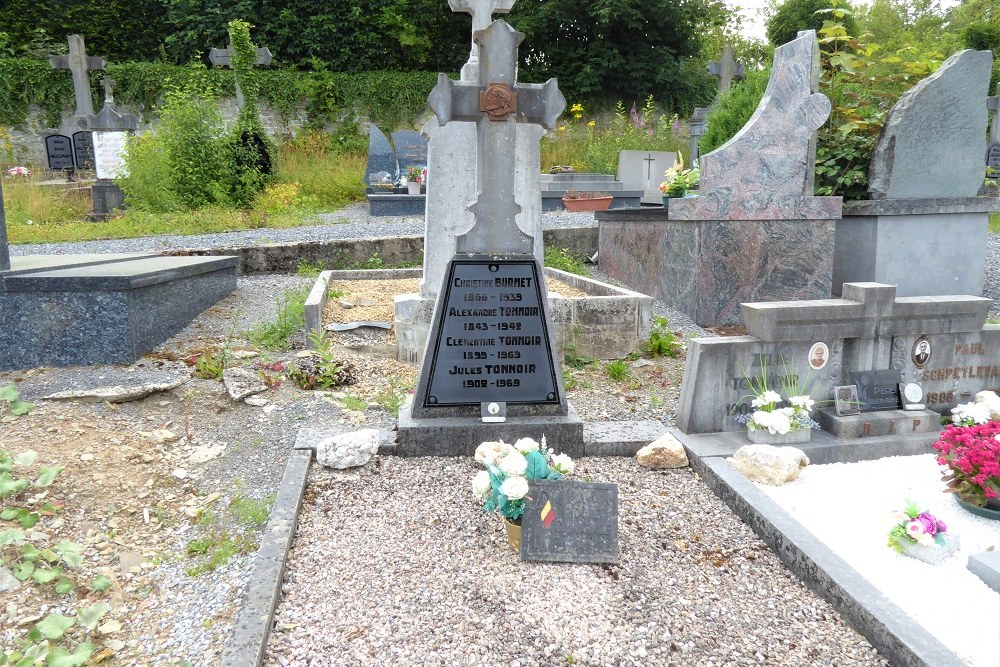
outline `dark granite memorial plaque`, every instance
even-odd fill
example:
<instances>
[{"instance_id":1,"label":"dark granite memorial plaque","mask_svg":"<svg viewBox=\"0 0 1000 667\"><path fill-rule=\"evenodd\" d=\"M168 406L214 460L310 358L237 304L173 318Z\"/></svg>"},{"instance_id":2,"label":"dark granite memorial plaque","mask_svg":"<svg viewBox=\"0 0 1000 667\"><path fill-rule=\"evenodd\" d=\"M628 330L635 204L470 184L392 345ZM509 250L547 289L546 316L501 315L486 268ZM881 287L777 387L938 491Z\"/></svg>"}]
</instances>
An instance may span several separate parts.
<instances>
[{"instance_id":1,"label":"dark granite memorial plaque","mask_svg":"<svg viewBox=\"0 0 1000 667\"><path fill-rule=\"evenodd\" d=\"M520 552L522 560L597 563L618 563L618 551L618 488L617 484L573 482L564 480L529 480L529 490L522 519L522 538Z\"/></svg>"},{"instance_id":2,"label":"dark granite memorial plaque","mask_svg":"<svg viewBox=\"0 0 1000 667\"><path fill-rule=\"evenodd\" d=\"M409 167L426 167L428 160L428 141L418 132L408 130L392 132L392 139L396 154L400 174L405 174Z\"/></svg>"},{"instance_id":3,"label":"dark granite memorial plaque","mask_svg":"<svg viewBox=\"0 0 1000 667\"><path fill-rule=\"evenodd\" d=\"M77 169L94 169L95 164L93 136L90 131L80 131L73 134L74 155L75 165Z\"/></svg>"},{"instance_id":4,"label":"dark granite memorial plaque","mask_svg":"<svg viewBox=\"0 0 1000 667\"><path fill-rule=\"evenodd\" d=\"M64 135L49 135L45 139L47 158L49 169L54 170L70 170L74 168L74 156L71 138Z\"/></svg>"},{"instance_id":5,"label":"dark granite memorial plaque","mask_svg":"<svg viewBox=\"0 0 1000 667\"><path fill-rule=\"evenodd\" d=\"M371 183L374 175L383 172L387 173L391 181L395 181L399 173L399 168L391 145L385 135L373 124L369 124L369 151L365 177L366 183Z\"/></svg>"},{"instance_id":6,"label":"dark granite memorial plaque","mask_svg":"<svg viewBox=\"0 0 1000 667\"><path fill-rule=\"evenodd\" d=\"M428 387L424 406L478 405L485 402L552 404L560 402L547 327L544 316L541 287L535 262L531 260L500 260L479 257L468 259L455 259L450 263L444 290L442 319L432 353Z\"/></svg>"},{"instance_id":7,"label":"dark granite memorial plaque","mask_svg":"<svg viewBox=\"0 0 1000 667\"><path fill-rule=\"evenodd\" d=\"M859 407L861 412L899 409L901 406L898 386L901 381L901 374L899 370L886 369L882 370L856 372L850 373L850 380L857 388Z\"/></svg>"},{"instance_id":8,"label":"dark granite memorial plaque","mask_svg":"<svg viewBox=\"0 0 1000 667\"><path fill-rule=\"evenodd\" d=\"M995 171L996 172L1000 172L1000 143L993 143L989 145L987 153L987 168Z\"/></svg>"}]
</instances>

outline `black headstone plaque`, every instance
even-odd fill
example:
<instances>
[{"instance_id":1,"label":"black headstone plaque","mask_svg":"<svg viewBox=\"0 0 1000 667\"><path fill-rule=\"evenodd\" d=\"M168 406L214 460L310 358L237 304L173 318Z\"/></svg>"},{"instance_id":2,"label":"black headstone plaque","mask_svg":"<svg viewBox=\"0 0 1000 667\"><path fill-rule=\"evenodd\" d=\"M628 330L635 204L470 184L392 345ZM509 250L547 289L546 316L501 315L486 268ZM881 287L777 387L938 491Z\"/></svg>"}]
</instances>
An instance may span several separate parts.
<instances>
[{"instance_id":1,"label":"black headstone plaque","mask_svg":"<svg viewBox=\"0 0 1000 667\"><path fill-rule=\"evenodd\" d=\"M366 169L366 182L371 183L376 174L384 173L388 175L390 183L395 181L398 175L399 169L392 147L385 135L373 124L369 124L369 151ZM381 181L381 175L377 179Z\"/></svg>"},{"instance_id":2,"label":"black headstone plaque","mask_svg":"<svg viewBox=\"0 0 1000 667\"><path fill-rule=\"evenodd\" d=\"M94 169L94 150L93 137L91 131L80 131L73 134L72 138L73 140L75 165L77 169Z\"/></svg>"},{"instance_id":3,"label":"black headstone plaque","mask_svg":"<svg viewBox=\"0 0 1000 667\"><path fill-rule=\"evenodd\" d=\"M479 257L453 260L449 265L443 296L442 319L434 345L424 407L478 405L484 402L505 402L509 404L551 404L560 402L549 337L544 315L541 287L535 262L530 259L500 260Z\"/></svg>"},{"instance_id":4,"label":"black headstone plaque","mask_svg":"<svg viewBox=\"0 0 1000 667\"><path fill-rule=\"evenodd\" d=\"M867 412L898 409L901 407L898 386L901 381L901 371L892 369L879 370L850 373L850 380L857 388L860 411Z\"/></svg>"},{"instance_id":5,"label":"black headstone plaque","mask_svg":"<svg viewBox=\"0 0 1000 667\"><path fill-rule=\"evenodd\" d=\"M48 165L50 170L70 170L74 168L74 159L72 143L70 137L63 135L51 135L45 138Z\"/></svg>"},{"instance_id":6,"label":"black headstone plaque","mask_svg":"<svg viewBox=\"0 0 1000 667\"><path fill-rule=\"evenodd\" d=\"M618 551L618 486L614 484L574 482L563 480L529 480L529 490L522 519L522 537L520 550L521 560L597 563L618 563Z\"/></svg>"},{"instance_id":7,"label":"black headstone plaque","mask_svg":"<svg viewBox=\"0 0 1000 667\"><path fill-rule=\"evenodd\" d=\"M1000 172L1000 143L991 143L988 148L987 155L987 168Z\"/></svg>"},{"instance_id":8,"label":"black headstone plaque","mask_svg":"<svg viewBox=\"0 0 1000 667\"><path fill-rule=\"evenodd\" d=\"M392 132L392 139L401 175L404 175L409 167L426 167L428 162L428 142L420 133L410 130Z\"/></svg>"}]
</instances>

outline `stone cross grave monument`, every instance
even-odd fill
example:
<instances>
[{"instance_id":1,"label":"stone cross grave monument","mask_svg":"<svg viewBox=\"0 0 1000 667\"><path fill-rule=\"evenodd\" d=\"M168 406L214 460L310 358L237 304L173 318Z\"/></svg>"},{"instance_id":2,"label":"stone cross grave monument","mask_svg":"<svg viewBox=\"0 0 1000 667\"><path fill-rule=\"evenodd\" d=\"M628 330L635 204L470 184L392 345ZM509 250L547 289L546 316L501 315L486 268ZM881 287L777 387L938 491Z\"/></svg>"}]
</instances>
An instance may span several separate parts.
<instances>
[{"instance_id":1,"label":"stone cross grave monument","mask_svg":"<svg viewBox=\"0 0 1000 667\"><path fill-rule=\"evenodd\" d=\"M107 64L103 58L87 56L83 35L68 35L69 55L49 56L49 63L54 68L71 70L76 106L74 117L82 119L94 114L88 70L103 70Z\"/></svg>"},{"instance_id":2,"label":"stone cross grave monument","mask_svg":"<svg viewBox=\"0 0 1000 667\"><path fill-rule=\"evenodd\" d=\"M732 45L727 44L722 47L719 62L710 62L707 66L707 71L718 78L718 94L710 107L696 107L691 118L691 138L689 159L690 163L699 158L698 142L705 130L705 120L710 109L717 103L720 96L729 92L733 79L743 79L745 72L745 67L743 63L738 63L735 59Z\"/></svg>"},{"instance_id":3,"label":"stone cross grave monument","mask_svg":"<svg viewBox=\"0 0 1000 667\"><path fill-rule=\"evenodd\" d=\"M124 153L127 137L137 130L138 120L130 114L122 114L115 108L113 93L114 80L105 76L102 81L105 91L105 102L100 112L87 118L87 124L92 132L95 171L98 180L91 187L92 198L94 209L91 217L98 220L108 219L113 211L124 207L124 196L121 189L113 180L124 174L125 167Z\"/></svg>"},{"instance_id":4,"label":"stone cross grave monument","mask_svg":"<svg viewBox=\"0 0 1000 667\"><path fill-rule=\"evenodd\" d=\"M213 66L220 67L232 67L232 60L235 54L232 44L228 44L225 49L211 48L209 54L209 59ZM272 59L272 55L268 48L264 47L256 48L257 58L253 64L260 65L269 65ZM235 80L235 85L238 109L242 109L244 101L238 73Z\"/></svg>"},{"instance_id":5,"label":"stone cross grave monument","mask_svg":"<svg viewBox=\"0 0 1000 667\"><path fill-rule=\"evenodd\" d=\"M492 20L492 15L500 13L505 14L510 12L514 5L516 0L449 0L449 6L453 12L470 14L472 18L472 34L487 28ZM478 78L479 68L479 47L473 37L469 59L461 71L461 81L474 81Z\"/></svg>"},{"instance_id":6,"label":"stone cross grave monument","mask_svg":"<svg viewBox=\"0 0 1000 667\"><path fill-rule=\"evenodd\" d=\"M499 19L474 35L479 48L479 82L454 82L441 73L428 102L442 127L453 121L476 122L477 199L468 207L475 218L472 226L457 236L455 253L445 268L413 402L400 412L399 443L405 454L467 455L480 440L544 435L558 451L582 452L582 422L569 408L553 351L555 347L541 263L534 254L536 238L517 225L520 192L515 175L517 136L523 126L554 127L566 104L554 78L541 85L517 84L517 49L524 36Z\"/></svg>"}]
</instances>

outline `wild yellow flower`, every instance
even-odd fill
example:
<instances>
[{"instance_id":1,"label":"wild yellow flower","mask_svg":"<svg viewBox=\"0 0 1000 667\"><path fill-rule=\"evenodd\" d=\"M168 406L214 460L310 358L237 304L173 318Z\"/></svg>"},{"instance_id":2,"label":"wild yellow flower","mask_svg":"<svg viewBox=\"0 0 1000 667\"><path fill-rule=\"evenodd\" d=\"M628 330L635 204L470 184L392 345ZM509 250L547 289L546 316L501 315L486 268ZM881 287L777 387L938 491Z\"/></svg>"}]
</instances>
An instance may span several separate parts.
<instances>
[{"instance_id":1,"label":"wild yellow flower","mask_svg":"<svg viewBox=\"0 0 1000 667\"><path fill-rule=\"evenodd\" d=\"M558 129L559 132L561 132L565 131L566 127L564 126L559 126Z\"/></svg>"},{"instance_id":2,"label":"wild yellow flower","mask_svg":"<svg viewBox=\"0 0 1000 667\"><path fill-rule=\"evenodd\" d=\"M596 122L593 120L592 120L588 122L588 127L594 128L595 126L596 128Z\"/></svg>"},{"instance_id":3,"label":"wild yellow flower","mask_svg":"<svg viewBox=\"0 0 1000 667\"><path fill-rule=\"evenodd\" d=\"M582 117L584 112L584 108L581 104L577 103L570 106L570 112L576 120L580 120Z\"/></svg>"}]
</instances>

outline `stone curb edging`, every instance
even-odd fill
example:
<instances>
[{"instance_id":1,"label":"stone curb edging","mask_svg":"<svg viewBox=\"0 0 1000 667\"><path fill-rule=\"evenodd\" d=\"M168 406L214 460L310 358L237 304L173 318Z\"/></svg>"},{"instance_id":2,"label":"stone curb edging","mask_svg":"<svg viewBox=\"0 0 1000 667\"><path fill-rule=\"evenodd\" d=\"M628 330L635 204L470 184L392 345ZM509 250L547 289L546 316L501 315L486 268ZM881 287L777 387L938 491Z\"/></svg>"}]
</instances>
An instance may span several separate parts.
<instances>
[{"instance_id":1,"label":"stone curb edging","mask_svg":"<svg viewBox=\"0 0 1000 667\"><path fill-rule=\"evenodd\" d=\"M779 557L789 570L812 590L826 600L893 665L920 667L963 667L966 663L932 636L856 571L722 458L700 457L685 445L692 468L705 482ZM684 435L671 429L672 433L683 441Z\"/></svg>"},{"instance_id":2,"label":"stone curb edging","mask_svg":"<svg viewBox=\"0 0 1000 667\"><path fill-rule=\"evenodd\" d=\"M290 454L271 514L255 558L245 602L239 615L232 635L225 648L221 667L257 667L263 662L266 647L272 627L274 614L278 603L288 555L294 536L312 457L312 451L295 449Z\"/></svg>"}]
</instances>

